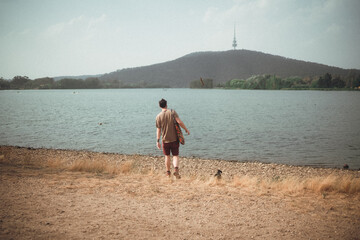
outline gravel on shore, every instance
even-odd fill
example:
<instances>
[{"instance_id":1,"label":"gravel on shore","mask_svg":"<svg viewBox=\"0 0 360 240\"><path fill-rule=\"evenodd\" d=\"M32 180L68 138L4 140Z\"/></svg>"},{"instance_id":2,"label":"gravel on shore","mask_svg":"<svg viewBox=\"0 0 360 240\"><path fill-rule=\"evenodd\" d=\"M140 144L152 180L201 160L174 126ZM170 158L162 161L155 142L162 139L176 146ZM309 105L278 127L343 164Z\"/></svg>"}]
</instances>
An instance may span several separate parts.
<instances>
[{"instance_id":1,"label":"gravel on shore","mask_svg":"<svg viewBox=\"0 0 360 240\"><path fill-rule=\"evenodd\" d=\"M243 162L223 160L204 159L196 158L180 157L180 164L181 174L184 176L203 178L214 176L218 170L222 170L222 176L224 180L231 180L236 176L241 176L256 177L262 179L287 178L291 177L304 178L322 177L331 175L334 176L348 176L360 178L360 170L351 170L331 168L325 168L305 166L295 166L271 163L251 162ZM64 162L70 163L79 159L96 161L99 160L111 163L119 163L128 161L132 161L134 165L139 172L147 172L152 171L157 173L161 173L165 172L164 160L164 156L132 155L128 155L112 153L106 153L86 151L69 150L49 149L38 148L40 149L11 146L0 146L0 158L7 159L15 163L28 163L44 165L60 159Z\"/></svg>"}]
</instances>

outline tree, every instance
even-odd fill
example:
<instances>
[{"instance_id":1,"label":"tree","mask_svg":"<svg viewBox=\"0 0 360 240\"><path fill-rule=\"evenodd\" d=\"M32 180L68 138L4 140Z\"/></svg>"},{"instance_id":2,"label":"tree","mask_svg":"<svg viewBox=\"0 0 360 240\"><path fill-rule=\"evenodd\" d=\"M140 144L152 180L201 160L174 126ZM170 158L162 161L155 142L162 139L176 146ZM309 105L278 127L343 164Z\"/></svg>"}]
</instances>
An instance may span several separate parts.
<instances>
[{"instance_id":1,"label":"tree","mask_svg":"<svg viewBox=\"0 0 360 240\"><path fill-rule=\"evenodd\" d=\"M32 88L45 89L50 89L54 87L54 79L52 78L47 77L43 78L40 78L33 80L32 84Z\"/></svg>"},{"instance_id":2,"label":"tree","mask_svg":"<svg viewBox=\"0 0 360 240\"><path fill-rule=\"evenodd\" d=\"M30 80L27 76L15 76L10 83L10 87L13 89L24 89L26 85Z\"/></svg>"},{"instance_id":3,"label":"tree","mask_svg":"<svg viewBox=\"0 0 360 240\"><path fill-rule=\"evenodd\" d=\"M310 88L319 88L318 82L318 78L316 81L316 79L312 81L310 85Z\"/></svg>"},{"instance_id":4,"label":"tree","mask_svg":"<svg viewBox=\"0 0 360 240\"><path fill-rule=\"evenodd\" d=\"M335 88L344 88L345 86L345 82L339 77L341 76L337 76L333 78L332 81L332 86Z\"/></svg>"},{"instance_id":5,"label":"tree","mask_svg":"<svg viewBox=\"0 0 360 240\"><path fill-rule=\"evenodd\" d=\"M266 89L266 82L267 80L270 75L268 75L264 77L263 76L259 76L261 77L258 79L257 86L256 85L255 89Z\"/></svg>"},{"instance_id":6,"label":"tree","mask_svg":"<svg viewBox=\"0 0 360 240\"><path fill-rule=\"evenodd\" d=\"M98 78L90 77L92 78L89 78L85 79L84 85L85 83L85 88L92 89L96 89L100 88L100 82Z\"/></svg>"},{"instance_id":7,"label":"tree","mask_svg":"<svg viewBox=\"0 0 360 240\"><path fill-rule=\"evenodd\" d=\"M281 78L280 78L275 75L271 76L267 81L267 89L281 89Z\"/></svg>"},{"instance_id":8,"label":"tree","mask_svg":"<svg viewBox=\"0 0 360 240\"><path fill-rule=\"evenodd\" d=\"M245 85L245 80L239 79L232 79L234 80L230 80L229 83L228 85L227 83L227 87L234 88L241 88L241 89L245 88L244 83Z\"/></svg>"},{"instance_id":9,"label":"tree","mask_svg":"<svg viewBox=\"0 0 360 240\"><path fill-rule=\"evenodd\" d=\"M355 79L354 83L354 87L359 88L360 86L360 75L359 73Z\"/></svg>"},{"instance_id":10,"label":"tree","mask_svg":"<svg viewBox=\"0 0 360 240\"><path fill-rule=\"evenodd\" d=\"M58 81L57 84L58 88L63 89L83 89L85 86L84 81L79 79L74 79L66 78Z\"/></svg>"},{"instance_id":11,"label":"tree","mask_svg":"<svg viewBox=\"0 0 360 240\"><path fill-rule=\"evenodd\" d=\"M318 81L318 87L321 88L328 88L332 87L332 78L331 74L327 73L325 75L320 77Z\"/></svg>"},{"instance_id":12,"label":"tree","mask_svg":"<svg viewBox=\"0 0 360 240\"><path fill-rule=\"evenodd\" d=\"M10 82L6 80L5 80L2 78L0 78L0 89L10 89Z\"/></svg>"}]
</instances>

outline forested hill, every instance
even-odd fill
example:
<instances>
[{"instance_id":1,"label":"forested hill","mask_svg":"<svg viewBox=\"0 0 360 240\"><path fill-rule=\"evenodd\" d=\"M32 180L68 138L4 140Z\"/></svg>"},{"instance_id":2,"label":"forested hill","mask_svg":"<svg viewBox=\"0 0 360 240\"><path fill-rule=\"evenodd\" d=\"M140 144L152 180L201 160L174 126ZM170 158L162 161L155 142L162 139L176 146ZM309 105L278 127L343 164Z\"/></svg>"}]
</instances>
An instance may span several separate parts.
<instances>
[{"instance_id":1,"label":"forested hill","mask_svg":"<svg viewBox=\"0 0 360 240\"><path fill-rule=\"evenodd\" d=\"M189 87L191 81L202 78L206 78L213 79L214 84L223 83L232 79L245 79L255 75L269 74L284 77L296 76L303 77L320 76L328 73L335 75L345 76L349 74L350 70L316 63L301 61L254 51L244 50L232 50L221 52L204 52L192 53L172 61L141 67L124 69L101 76L99 80L108 81L119 81L119 86L124 85L129 85L141 87ZM360 70L352 70L359 74Z\"/></svg>"}]
</instances>

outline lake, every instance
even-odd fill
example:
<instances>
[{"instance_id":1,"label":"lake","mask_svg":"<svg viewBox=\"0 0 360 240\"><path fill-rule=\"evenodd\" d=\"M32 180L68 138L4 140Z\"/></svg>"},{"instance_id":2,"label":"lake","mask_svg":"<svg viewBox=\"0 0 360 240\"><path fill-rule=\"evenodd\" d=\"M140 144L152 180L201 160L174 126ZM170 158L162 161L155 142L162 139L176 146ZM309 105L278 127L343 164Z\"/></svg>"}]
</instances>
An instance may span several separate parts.
<instances>
[{"instance_id":1,"label":"lake","mask_svg":"<svg viewBox=\"0 0 360 240\"><path fill-rule=\"evenodd\" d=\"M168 102L168 107L176 110L192 135L185 136L186 144L180 148L180 156L230 160L270 162L285 164L330 167L341 167L346 163L353 169L360 169L360 92L353 91L296 91L196 89L101 89L99 90L24 90L0 91L0 145L10 145L26 147L85 150L129 154L163 155L156 147L156 136L155 117L160 111L158 101L164 97Z\"/></svg>"}]
</instances>

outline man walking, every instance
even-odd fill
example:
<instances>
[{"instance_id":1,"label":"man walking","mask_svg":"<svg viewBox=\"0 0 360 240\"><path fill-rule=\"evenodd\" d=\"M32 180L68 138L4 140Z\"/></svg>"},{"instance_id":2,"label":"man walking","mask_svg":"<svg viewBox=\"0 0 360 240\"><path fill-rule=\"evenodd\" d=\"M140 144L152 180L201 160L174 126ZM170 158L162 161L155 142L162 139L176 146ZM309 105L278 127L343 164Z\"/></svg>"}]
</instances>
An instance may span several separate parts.
<instances>
[{"instance_id":1,"label":"man walking","mask_svg":"<svg viewBox=\"0 0 360 240\"><path fill-rule=\"evenodd\" d=\"M164 98L159 101L159 105L162 110L156 117L157 137L157 148L161 150L160 137L161 135L162 139L162 144L163 152L165 156L165 165L167 173L167 176L171 177L171 173L170 152L173 156L174 176L179 179L180 178L179 169L179 141L176 132L174 123L174 119L186 132L189 136L190 133L183 122L180 119L176 111L167 109L167 102Z\"/></svg>"}]
</instances>

